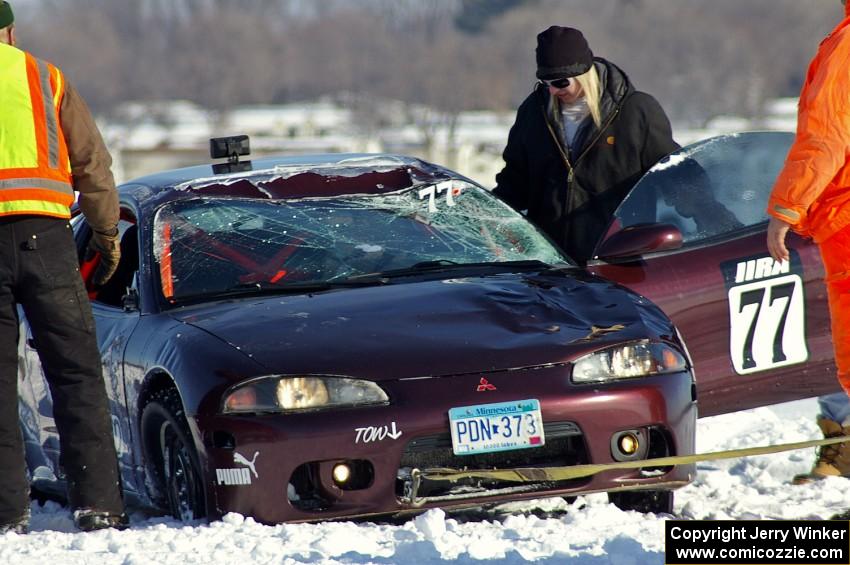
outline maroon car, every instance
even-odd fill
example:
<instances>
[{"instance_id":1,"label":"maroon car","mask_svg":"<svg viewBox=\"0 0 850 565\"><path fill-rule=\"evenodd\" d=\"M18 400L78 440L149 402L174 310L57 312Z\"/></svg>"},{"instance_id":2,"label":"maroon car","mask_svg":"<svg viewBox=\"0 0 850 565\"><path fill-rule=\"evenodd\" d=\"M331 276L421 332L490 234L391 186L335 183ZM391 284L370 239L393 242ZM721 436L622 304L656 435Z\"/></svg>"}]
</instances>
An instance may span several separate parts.
<instances>
[{"instance_id":1,"label":"maroon car","mask_svg":"<svg viewBox=\"0 0 850 565\"><path fill-rule=\"evenodd\" d=\"M428 469L505 469L629 461L693 452L697 401L691 362L671 319L645 297L574 265L523 217L467 178L420 160L393 156L334 155L237 162L239 140L229 140L231 163L171 171L129 182L120 188L122 261L108 285L90 290L127 499L190 519L236 512L270 523L411 512L513 500L606 491L623 508L670 512L673 489L693 479L694 465L607 471L590 477L565 480L537 479L520 485L498 479L419 480ZM21 410L30 472L36 490L62 494L63 478L49 392L25 322L21 319ZM80 216L72 224L82 257L92 230ZM89 279L94 264L81 261L83 277Z\"/></svg>"},{"instance_id":2,"label":"maroon car","mask_svg":"<svg viewBox=\"0 0 850 565\"><path fill-rule=\"evenodd\" d=\"M823 266L815 243L792 234L787 238L792 260L780 264L771 258L766 249L767 200L794 136L783 132L750 132L707 139L685 148L663 160L641 179L619 208L605 238L598 245L588 270L629 287L659 305L678 327L694 361L699 393L700 417L839 391L832 348Z\"/></svg>"}]
</instances>

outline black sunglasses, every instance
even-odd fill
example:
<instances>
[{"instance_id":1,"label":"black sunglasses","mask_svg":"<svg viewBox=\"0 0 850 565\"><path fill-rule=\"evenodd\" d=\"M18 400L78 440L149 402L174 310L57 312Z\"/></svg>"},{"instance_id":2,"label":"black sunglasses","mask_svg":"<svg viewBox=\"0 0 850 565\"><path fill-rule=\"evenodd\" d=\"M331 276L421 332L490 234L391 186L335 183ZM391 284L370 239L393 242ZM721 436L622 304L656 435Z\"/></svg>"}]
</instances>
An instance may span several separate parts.
<instances>
[{"instance_id":1,"label":"black sunglasses","mask_svg":"<svg viewBox=\"0 0 850 565\"><path fill-rule=\"evenodd\" d=\"M540 79L540 83L548 87L552 87L558 89L562 89L570 86L571 82L571 78L559 78L561 79L547 80Z\"/></svg>"}]
</instances>

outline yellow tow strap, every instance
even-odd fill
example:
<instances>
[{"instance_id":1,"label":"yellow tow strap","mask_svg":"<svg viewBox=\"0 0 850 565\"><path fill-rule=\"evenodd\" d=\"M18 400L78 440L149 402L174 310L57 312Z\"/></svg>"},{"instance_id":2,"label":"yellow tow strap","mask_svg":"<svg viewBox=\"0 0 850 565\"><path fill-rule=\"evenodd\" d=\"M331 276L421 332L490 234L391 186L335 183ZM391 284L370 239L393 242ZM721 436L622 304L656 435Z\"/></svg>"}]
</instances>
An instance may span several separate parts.
<instances>
[{"instance_id":1,"label":"yellow tow strap","mask_svg":"<svg viewBox=\"0 0 850 565\"><path fill-rule=\"evenodd\" d=\"M572 466L539 468L489 469L462 470L447 468L432 468L420 470L421 478L426 480L449 481L471 478L496 480L520 483L526 482L559 481L590 476L609 470L651 467L661 467L694 463L703 461L718 460L769 454L840 443L850 440L850 436L841 436L826 439L722 451L710 453L663 457L659 458L595 464L585 464Z\"/></svg>"}]
</instances>

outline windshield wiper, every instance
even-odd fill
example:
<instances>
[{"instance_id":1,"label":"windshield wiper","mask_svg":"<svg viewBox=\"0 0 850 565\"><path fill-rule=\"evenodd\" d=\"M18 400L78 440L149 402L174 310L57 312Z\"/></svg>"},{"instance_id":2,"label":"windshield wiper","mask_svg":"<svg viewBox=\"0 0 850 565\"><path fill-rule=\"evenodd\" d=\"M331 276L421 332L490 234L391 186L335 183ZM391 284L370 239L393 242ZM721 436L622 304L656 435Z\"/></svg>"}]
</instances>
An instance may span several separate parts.
<instances>
[{"instance_id":1,"label":"windshield wiper","mask_svg":"<svg viewBox=\"0 0 850 565\"><path fill-rule=\"evenodd\" d=\"M431 261L425 261L413 264L409 267L363 274L349 277L349 281L388 279L392 278L412 276L431 273L453 272L476 272L480 271L505 272L534 271L547 271L557 268L542 261L536 260L519 260L515 261L460 263L449 260L442 259Z\"/></svg>"},{"instance_id":2,"label":"windshield wiper","mask_svg":"<svg viewBox=\"0 0 850 565\"><path fill-rule=\"evenodd\" d=\"M346 278L334 281L310 281L280 284L263 281L248 283L241 283L225 289L188 295L174 297L173 304L196 301L202 299L217 299L237 296L254 295L294 294L321 292L339 288L362 287L384 284L386 280L377 279L361 280L351 280Z\"/></svg>"}]
</instances>

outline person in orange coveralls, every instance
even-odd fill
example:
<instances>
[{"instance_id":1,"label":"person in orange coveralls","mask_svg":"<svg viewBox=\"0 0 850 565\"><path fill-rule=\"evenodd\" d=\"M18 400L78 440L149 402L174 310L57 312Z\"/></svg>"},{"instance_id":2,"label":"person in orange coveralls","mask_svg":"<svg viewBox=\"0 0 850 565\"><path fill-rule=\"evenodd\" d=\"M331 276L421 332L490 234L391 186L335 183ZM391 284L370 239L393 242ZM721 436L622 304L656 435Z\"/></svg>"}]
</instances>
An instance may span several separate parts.
<instances>
[{"instance_id":1,"label":"person in orange coveralls","mask_svg":"<svg viewBox=\"0 0 850 565\"><path fill-rule=\"evenodd\" d=\"M846 64L850 57L850 7L842 0L846 18L821 42L818 52L810 64L800 96L796 137L772 191L767 210L770 217L767 235L767 247L774 260L790 260L785 238L789 229L801 235L813 238L819 247L825 269L834 349L839 382L846 393L850 394L850 73ZM830 476L850 476L850 441L821 448L811 473L796 476L793 483L802 484ZM843 398L832 395L819 399L822 413L818 418L818 424L826 437L850 435L850 409L840 409L850 404L845 394ZM823 409L831 405L839 408L832 413L844 412L845 416L838 421Z\"/></svg>"}]
</instances>

